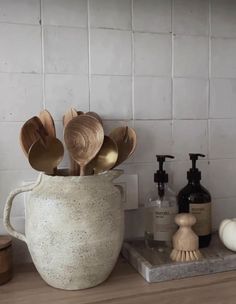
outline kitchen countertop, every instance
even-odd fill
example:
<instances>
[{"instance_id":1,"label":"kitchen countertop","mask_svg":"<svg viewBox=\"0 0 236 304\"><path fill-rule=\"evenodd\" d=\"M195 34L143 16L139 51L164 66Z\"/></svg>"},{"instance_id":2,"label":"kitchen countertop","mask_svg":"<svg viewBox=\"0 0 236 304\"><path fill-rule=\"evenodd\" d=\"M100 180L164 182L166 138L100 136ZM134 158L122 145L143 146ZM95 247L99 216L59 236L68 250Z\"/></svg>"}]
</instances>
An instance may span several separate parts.
<instances>
[{"instance_id":1,"label":"kitchen countertop","mask_svg":"<svg viewBox=\"0 0 236 304\"><path fill-rule=\"evenodd\" d=\"M139 304L143 303L147 304L151 303L192 304L209 304L213 303L226 304L236 303L236 271L227 272L216 274L166 282L149 284L124 260L120 258L114 270L108 280L99 286L89 289L78 291L68 291L60 290L50 287L41 279L32 264L18 266L15 270L14 278L7 284L0 286L0 303L3 304L42 304L46 303L59 304L89 304L94 303L107 304L111 303L116 304Z\"/></svg>"}]
</instances>

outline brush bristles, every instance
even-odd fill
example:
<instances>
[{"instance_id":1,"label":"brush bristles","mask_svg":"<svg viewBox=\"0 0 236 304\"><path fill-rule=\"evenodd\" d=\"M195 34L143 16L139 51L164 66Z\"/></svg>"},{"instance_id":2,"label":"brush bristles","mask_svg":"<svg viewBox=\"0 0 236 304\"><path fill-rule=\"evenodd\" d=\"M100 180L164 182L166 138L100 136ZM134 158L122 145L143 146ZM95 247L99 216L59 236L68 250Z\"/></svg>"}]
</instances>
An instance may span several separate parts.
<instances>
[{"instance_id":1,"label":"brush bristles","mask_svg":"<svg viewBox=\"0 0 236 304\"><path fill-rule=\"evenodd\" d=\"M198 260L202 258L202 256L199 250L189 251L181 251L174 249L173 249L171 253L170 258L174 261L181 262L185 262Z\"/></svg>"}]
</instances>

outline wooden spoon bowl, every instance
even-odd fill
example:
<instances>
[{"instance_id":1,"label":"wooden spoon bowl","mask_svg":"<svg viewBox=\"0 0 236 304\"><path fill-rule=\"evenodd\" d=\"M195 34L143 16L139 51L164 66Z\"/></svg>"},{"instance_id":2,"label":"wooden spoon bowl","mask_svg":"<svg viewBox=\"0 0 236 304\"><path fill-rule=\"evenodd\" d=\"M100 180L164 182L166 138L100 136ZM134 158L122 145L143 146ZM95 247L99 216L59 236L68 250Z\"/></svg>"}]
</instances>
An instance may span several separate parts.
<instances>
[{"instance_id":1,"label":"wooden spoon bowl","mask_svg":"<svg viewBox=\"0 0 236 304\"><path fill-rule=\"evenodd\" d=\"M94 158L99 151L103 143L104 137L104 132L103 128L101 124L98 120L93 117L85 115L79 115L68 122L65 128L64 133L64 137L65 143L69 152L71 156L80 166L80 175L85 175L85 168L88 163Z\"/></svg>"},{"instance_id":2,"label":"wooden spoon bowl","mask_svg":"<svg viewBox=\"0 0 236 304\"><path fill-rule=\"evenodd\" d=\"M54 137L56 137L56 133L55 124L53 119L51 115L48 110L44 110L40 112L39 117L41 121L49 136Z\"/></svg>"},{"instance_id":3,"label":"wooden spoon bowl","mask_svg":"<svg viewBox=\"0 0 236 304\"><path fill-rule=\"evenodd\" d=\"M127 126L125 127L119 127L114 129L109 135L109 137L113 139L116 143L118 148L118 158L116 163L114 167L119 165L127 159L132 155L135 149L136 145L136 135L135 131Z\"/></svg>"}]
</instances>

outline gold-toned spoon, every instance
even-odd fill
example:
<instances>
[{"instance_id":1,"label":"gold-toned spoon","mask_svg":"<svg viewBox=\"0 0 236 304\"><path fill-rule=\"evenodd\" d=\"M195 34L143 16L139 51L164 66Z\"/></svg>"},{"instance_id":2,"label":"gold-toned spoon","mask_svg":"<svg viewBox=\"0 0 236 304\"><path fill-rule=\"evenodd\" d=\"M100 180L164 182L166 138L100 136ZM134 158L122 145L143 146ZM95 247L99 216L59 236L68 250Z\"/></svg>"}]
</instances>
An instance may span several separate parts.
<instances>
[{"instance_id":1,"label":"gold-toned spoon","mask_svg":"<svg viewBox=\"0 0 236 304\"><path fill-rule=\"evenodd\" d=\"M64 137L65 143L69 152L71 156L80 166L80 174L81 176L85 175L85 170L86 166L96 155L99 151L103 143L104 137L104 132L103 128L101 124L98 120L93 117L85 115L79 115L68 122L65 128L64 133Z\"/></svg>"},{"instance_id":2,"label":"gold-toned spoon","mask_svg":"<svg viewBox=\"0 0 236 304\"><path fill-rule=\"evenodd\" d=\"M114 129L109 135L109 137L113 139L116 143L118 148L118 158L114 167L119 165L131 156L135 149L136 145L136 135L135 131L127 126L125 127L119 127Z\"/></svg>"},{"instance_id":3,"label":"gold-toned spoon","mask_svg":"<svg viewBox=\"0 0 236 304\"><path fill-rule=\"evenodd\" d=\"M98 153L95 157L88 165L89 168L92 168L95 174L102 173L102 172L110 170L115 164L117 160L118 156L118 148L115 142L109 137L105 135L103 143L101 148Z\"/></svg>"},{"instance_id":4,"label":"gold-toned spoon","mask_svg":"<svg viewBox=\"0 0 236 304\"><path fill-rule=\"evenodd\" d=\"M43 125L39 117L35 116L25 122L21 129L20 134L20 144L25 155L28 157L28 152L30 148L33 144L35 142L40 138L40 135L43 138L47 136L48 134Z\"/></svg>"},{"instance_id":5,"label":"gold-toned spoon","mask_svg":"<svg viewBox=\"0 0 236 304\"><path fill-rule=\"evenodd\" d=\"M45 109L39 113L39 117L41 121L49 136L54 137L56 137L56 133L54 120L53 119L50 113L50 112Z\"/></svg>"},{"instance_id":6,"label":"gold-toned spoon","mask_svg":"<svg viewBox=\"0 0 236 304\"><path fill-rule=\"evenodd\" d=\"M64 149L63 145L60 140L54 137L48 136L47 137L43 139L41 138L36 141L31 147L29 150L28 155L28 159L30 164L35 170L43 172L50 175L54 174L57 167L61 161L63 157L64 153Z\"/></svg>"}]
</instances>

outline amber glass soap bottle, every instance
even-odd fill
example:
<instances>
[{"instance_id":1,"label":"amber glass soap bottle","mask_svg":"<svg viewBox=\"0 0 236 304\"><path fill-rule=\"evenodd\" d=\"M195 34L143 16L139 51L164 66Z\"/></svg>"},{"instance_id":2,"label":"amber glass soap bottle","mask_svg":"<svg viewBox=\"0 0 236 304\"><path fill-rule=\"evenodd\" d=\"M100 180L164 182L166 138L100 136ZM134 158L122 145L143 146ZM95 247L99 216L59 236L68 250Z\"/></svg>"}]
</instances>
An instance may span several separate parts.
<instances>
[{"instance_id":1,"label":"amber glass soap bottle","mask_svg":"<svg viewBox=\"0 0 236 304\"><path fill-rule=\"evenodd\" d=\"M188 184L178 193L178 199L179 213L186 212L192 213L196 217L197 221L193 228L195 232L199 237L199 244L200 248L208 246L210 242L211 238L211 196L207 189L202 186L200 182L201 178L201 173L196 167L196 162L199 157L206 157L202 154L198 154L190 153L189 155L192 162L192 167L187 173Z\"/></svg>"}]
</instances>

